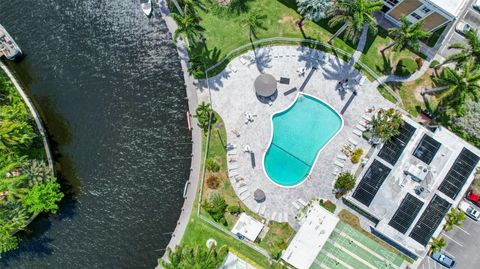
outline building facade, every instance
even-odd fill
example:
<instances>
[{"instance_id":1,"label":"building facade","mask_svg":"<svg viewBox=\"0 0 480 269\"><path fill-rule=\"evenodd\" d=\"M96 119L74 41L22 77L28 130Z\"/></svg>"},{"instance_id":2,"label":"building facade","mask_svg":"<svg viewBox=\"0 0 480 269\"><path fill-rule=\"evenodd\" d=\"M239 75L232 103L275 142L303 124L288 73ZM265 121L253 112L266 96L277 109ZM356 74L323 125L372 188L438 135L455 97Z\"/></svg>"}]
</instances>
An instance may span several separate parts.
<instances>
[{"instance_id":1,"label":"building facade","mask_svg":"<svg viewBox=\"0 0 480 269\"><path fill-rule=\"evenodd\" d=\"M425 20L423 27L425 30L434 31L455 20L455 19L461 12L467 1L465 0L384 0L384 6L382 10L385 14L385 17L398 26L400 23L400 19L403 15L410 23L415 23L421 20Z\"/></svg>"}]
</instances>

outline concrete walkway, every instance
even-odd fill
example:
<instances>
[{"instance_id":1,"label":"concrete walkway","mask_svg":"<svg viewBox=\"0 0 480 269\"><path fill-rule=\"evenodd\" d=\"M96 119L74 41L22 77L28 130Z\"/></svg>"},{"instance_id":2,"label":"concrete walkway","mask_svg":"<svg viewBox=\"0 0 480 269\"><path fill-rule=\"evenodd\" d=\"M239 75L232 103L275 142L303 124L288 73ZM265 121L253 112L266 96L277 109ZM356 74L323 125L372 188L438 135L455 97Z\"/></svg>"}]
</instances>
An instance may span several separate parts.
<instances>
[{"instance_id":1,"label":"concrete walkway","mask_svg":"<svg viewBox=\"0 0 480 269\"><path fill-rule=\"evenodd\" d=\"M414 81L418 79L424 75L426 71L428 71L431 61L432 60L425 60L423 63L422 67L413 74L407 77L399 76L394 74L386 76L383 76L379 78L379 83L392 82L409 82Z\"/></svg>"},{"instance_id":2,"label":"concrete walkway","mask_svg":"<svg viewBox=\"0 0 480 269\"><path fill-rule=\"evenodd\" d=\"M201 129L198 127L196 119L192 117L191 120L192 128L192 142L193 140L192 150L191 171L189 180L189 184L181 214L178 221L167 248L175 249L180 243L187 226L190 216L194 207L194 203L196 192L200 177L200 165L202 156L202 146ZM179 39L176 44L184 77L189 108L190 113L193 115L198 104L196 89L194 78L189 75L188 71L188 62L189 58L185 44ZM177 26L171 16L165 0L158 0L159 8L162 16L171 34L176 31Z\"/></svg>"}]
</instances>

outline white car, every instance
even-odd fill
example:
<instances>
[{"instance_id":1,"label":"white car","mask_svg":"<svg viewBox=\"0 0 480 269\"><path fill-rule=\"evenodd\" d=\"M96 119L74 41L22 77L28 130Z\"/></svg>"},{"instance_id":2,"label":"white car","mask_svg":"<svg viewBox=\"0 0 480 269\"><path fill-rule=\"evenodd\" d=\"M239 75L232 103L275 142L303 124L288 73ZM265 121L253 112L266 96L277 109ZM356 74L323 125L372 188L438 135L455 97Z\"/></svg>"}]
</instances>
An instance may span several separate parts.
<instances>
[{"instance_id":1,"label":"white car","mask_svg":"<svg viewBox=\"0 0 480 269\"><path fill-rule=\"evenodd\" d=\"M473 8L480 12L480 0L478 0L473 4Z\"/></svg>"},{"instance_id":2,"label":"white car","mask_svg":"<svg viewBox=\"0 0 480 269\"><path fill-rule=\"evenodd\" d=\"M468 216L473 219L477 221L480 219L480 212L476 210L473 206L468 203L464 201L461 201L458 207L461 210Z\"/></svg>"},{"instance_id":3,"label":"white car","mask_svg":"<svg viewBox=\"0 0 480 269\"><path fill-rule=\"evenodd\" d=\"M461 34L465 34L468 31L472 29L472 28L469 24L462 21L459 21L456 26L455 30Z\"/></svg>"}]
</instances>

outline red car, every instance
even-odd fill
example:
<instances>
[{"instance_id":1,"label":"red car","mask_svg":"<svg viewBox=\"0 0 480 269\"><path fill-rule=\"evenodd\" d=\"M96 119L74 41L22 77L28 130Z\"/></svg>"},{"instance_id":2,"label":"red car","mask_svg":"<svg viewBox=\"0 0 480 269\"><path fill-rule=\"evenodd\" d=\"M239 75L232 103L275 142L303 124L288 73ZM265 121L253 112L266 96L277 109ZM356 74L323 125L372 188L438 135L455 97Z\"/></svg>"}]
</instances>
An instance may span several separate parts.
<instances>
[{"instance_id":1,"label":"red car","mask_svg":"<svg viewBox=\"0 0 480 269\"><path fill-rule=\"evenodd\" d=\"M471 191L467 194L466 199L468 200L475 204L476 206L480 207L480 192L479 194L475 194L475 193Z\"/></svg>"}]
</instances>

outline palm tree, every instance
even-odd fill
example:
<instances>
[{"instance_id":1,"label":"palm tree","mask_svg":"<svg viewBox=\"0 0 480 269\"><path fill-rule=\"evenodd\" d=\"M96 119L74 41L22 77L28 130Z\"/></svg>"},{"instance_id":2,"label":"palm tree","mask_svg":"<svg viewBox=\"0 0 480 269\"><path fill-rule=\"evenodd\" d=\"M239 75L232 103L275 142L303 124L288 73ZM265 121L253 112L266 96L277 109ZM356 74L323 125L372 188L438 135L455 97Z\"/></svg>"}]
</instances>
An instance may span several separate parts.
<instances>
[{"instance_id":1,"label":"palm tree","mask_svg":"<svg viewBox=\"0 0 480 269\"><path fill-rule=\"evenodd\" d=\"M379 11L383 5L383 1L369 0L337 0L333 8L329 11L327 15L330 19L328 23L330 27L335 27L339 25L343 26L329 39L329 43L336 37L345 32L345 38L355 43L359 38L364 29L370 30L372 33L376 33L377 29L377 24L373 14L375 11Z\"/></svg>"},{"instance_id":2,"label":"palm tree","mask_svg":"<svg viewBox=\"0 0 480 269\"><path fill-rule=\"evenodd\" d=\"M184 13L181 7L180 6L179 2L176 0L170 0L175 6L177 10L181 16L184 16Z\"/></svg>"},{"instance_id":3,"label":"palm tree","mask_svg":"<svg viewBox=\"0 0 480 269\"><path fill-rule=\"evenodd\" d=\"M404 122L401 118L400 112L392 108L386 110L381 108L372 118L371 125L372 123L372 132L375 140L379 140L385 142L389 140L394 136L400 133L399 129L401 128Z\"/></svg>"},{"instance_id":4,"label":"palm tree","mask_svg":"<svg viewBox=\"0 0 480 269\"><path fill-rule=\"evenodd\" d=\"M421 94L430 94L441 93L441 98L457 105L457 111L460 111L467 99L479 100L480 88L479 82L480 80L480 73L475 71L475 66L472 59L472 61L465 63L459 71L448 67L444 69L439 78L435 79L435 83L442 86L425 91Z\"/></svg>"},{"instance_id":5,"label":"palm tree","mask_svg":"<svg viewBox=\"0 0 480 269\"><path fill-rule=\"evenodd\" d=\"M22 122L5 119L0 119L0 150L5 151L11 148L11 147L26 146L30 145L35 137L36 136L33 129L31 125L26 122Z\"/></svg>"},{"instance_id":6,"label":"palm tree","mask_svg":"<svg viewBox=\"0 0 480 269\"><path fill-rule=\"evenodd\" d=\"M228 250L226 246L224 246L217 250L215 246L208 248L204 244L193 247L187 247L177 246L174 252L168 247L167 252L168 261L162 260L164 259L159 259L159 263L163 268L168 269L191 268L219 268L223 261Z\"/></svg>"},{"instance_id":7,"label":"palm tree","mask_svg":"<svg viewBox=\"0 0 480 269\"><path fill-rule=\"evenodd\" d=\"M199 25L197 15L190 10L186 5L184 8L184 15L183 17L177 14L172 14L172 17L175 21L177 25L177 28L174 33L173 37L176 41L179 36L183 34L186 36L187 44L188 45L193 41L195 41L197 37L201 36L201 34L205 29Z\"/></svg>"},{"instance_id":8,"label":"palm tree","mask_svg":"<svg viewBox=\"0 0 480 269\"><path fill-rule=\"evenodd\" d=\"M456 49L460 51L448 57L442 65L450 62L454 62L458 65L461 65L468 61L472 58L474 63L477 68L480 66L480 38L478 30L469 30L471 31L466 32L465 37L467 39L467 43L456 43L449 46L449 49Z\"/></svg>"},{"instance_id":9,"label":"palm tree","mask_svg":"<svg viewBox=\"0 0 480 269\"><path fill-rule=\"evenodd\" d=\"M448 231L452 230L455 227L453 226L458 226L458 227L462 226L463 222L463 221L465 218L465 214L461 211L454 208L452 208L450 212L447 215L446 219L445 230Z\"/></svg>"},{"instance_id":10,"label":"palm tree","mask_svg":"<svg viewBox=\"0 0 480 269\"><path fill-rule=\"evenodd\" d=\"M254 11L249 12L247 16L246 17L242 19L242 24L247 27L248 27L249 38L252 43L252 36L256 38L257 38L257 30L260 29L264 29L265 31L265 27L263 26L263 22L266 18L266 16L262 14L257 10L252 10Z\"/></svg>"},{"instance_id":11,"label":"palm tree","mask_svg":"<svg viewBox=\"0 0 480 269\"><path fill-rule=\"evenodd\" d=\"M197 118L199 126L205 130L207 129L210 119L212 112L213 114L213 110L211 107L209 103L201 102L203 103L199 104L196 110L194 117ZM212 123L215 119L213 115L212 119Z\"/></svg>"},{"instance_id":12,"label":"palm tree","mask_svg":"<svg viewBox=\"0 0 480 269\"><path fill-rule=\"evenodd\" d=\"M389 30L389 33L392 37L394 41L392 42L381 50L382 54L386 50L392 47L395 51L399 51L403 50L408 47L409 47L415 50L418 50L420 46L420 40L428 37L432 34L422 29L424 23L424 19L414 24L409 23L405 16L402 16L400 20L402 24L397 28L393 28Z\"/></svg>"},{"instance_id":13,"label":"palm tree","mask_svg":"<svg viewBox=\"0 0 480 269\"><path fill-rule=\"evenodd\" d=\"M298 11L302 17L298 23L298 26L301 27L305 18L313 21L319 21L325 18L327 11L331 8L333 4L331 0L297 0L297 7Z\"/></svg>"},{"instance_id":14,"label":"palm tree","mask_svg":"<svg viewBox=\"0 0 480 269\"><path fill-rule=\"evenodd\" d=\"M432 240L430 244L431 245L430 252L432 253L439 252L448 245L447 244L447 243L443 237L440 237L436 238L432 238Z\"/></svg>"}]
</instances>

